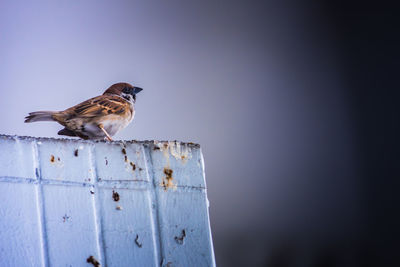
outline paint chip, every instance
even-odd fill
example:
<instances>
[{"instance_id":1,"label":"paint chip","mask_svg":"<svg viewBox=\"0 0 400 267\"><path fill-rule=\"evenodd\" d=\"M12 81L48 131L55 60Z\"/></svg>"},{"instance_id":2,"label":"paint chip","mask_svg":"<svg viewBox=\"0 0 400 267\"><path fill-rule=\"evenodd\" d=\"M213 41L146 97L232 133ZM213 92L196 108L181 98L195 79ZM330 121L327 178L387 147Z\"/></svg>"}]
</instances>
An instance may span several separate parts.
<instances>
[{"instance_id":1,"label":"paint chip","mask_svg":"<svg viewBox=\"0 0 400 267\"><path fill-rule=\"evenodd\" d=\"M181 245L184 243L184 240L186 236L186 232L184 228L182 231L182 233L180 237L176 236L174 237L176 238L174 238L177 243Z\"/></svg>"},{"instance_id":2,"label":"paint chip","mask_svg":"<svg viewBox=\"0 0 400 267\"><path fill-rule=\"evenodd\" d=\"M120 199L120 195L118 194L119 193L113 190L112 193L112 197L115 202L118 202Z\"/></svg>"},{"instance_id":3,"label":"paint chip","mask_svg":"<svg viewBox=\"0 0 400 267\"><path fill-rule=\"evenodd\" d=\"M136 167L136 165L132 162L130 162L131 167L132 165L132 170L135 171Z\"/></svg>"},{"instance_id":4,"label":"paint chip","mask_svg":"<svg viewBox=\"0 0 400 267\"><path fill-rule=\"evenodd\" d=\"M91 257L88 257L86 261L88 262L86 263L91 263L92 265L96 267L100 267L101 266L98 260L96 260L93 256L89 256Z\"/></svg>"},{"instance_id":5,"label":"paint chip","mask_svg":"<svg viewBox=\"0 0 400 267\"><path fill-rule=\"evenodd\" d=\"M142 247L142 243L139 242L139 237L137 234L135 240L136 245L140 248Z\"/></svg>"}]
</instances>

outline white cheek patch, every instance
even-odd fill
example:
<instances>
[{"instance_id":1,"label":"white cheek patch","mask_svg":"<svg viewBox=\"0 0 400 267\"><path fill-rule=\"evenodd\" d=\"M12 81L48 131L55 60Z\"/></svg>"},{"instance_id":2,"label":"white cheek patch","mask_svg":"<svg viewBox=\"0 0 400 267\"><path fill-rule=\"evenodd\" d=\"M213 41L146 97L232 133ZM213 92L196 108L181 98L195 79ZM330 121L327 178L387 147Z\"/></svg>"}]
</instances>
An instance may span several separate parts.
<instances>
[{"instance_id":1,"label":"white cheek patch","mask_svg":"<svg viewBox=\"0 0 400 267\"><path fill-rule=\"evenodd\" d=\"M133 98L131 94L127 94L123 93L120 95L125 99L130 102L133 102Z\"/></svg>"}]
</instances>

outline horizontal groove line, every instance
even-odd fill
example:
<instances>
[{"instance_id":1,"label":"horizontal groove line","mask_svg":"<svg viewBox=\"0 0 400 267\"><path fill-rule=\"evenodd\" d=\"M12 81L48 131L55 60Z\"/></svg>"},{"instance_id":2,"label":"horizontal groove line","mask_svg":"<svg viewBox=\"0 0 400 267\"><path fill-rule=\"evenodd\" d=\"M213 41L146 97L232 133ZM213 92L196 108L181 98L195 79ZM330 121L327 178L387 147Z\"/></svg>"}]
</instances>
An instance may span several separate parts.
<instances>
[{"instance_id":1,"label":"horizontal groove line","mask_svg":"<svg viewBox=\"0 0 400 267\"><path fill-rule=\"evenodd\" d=\"M0 176L0 182L20 183L29 184L33 184L56 185L76 186L89 187L93 187L97 183L100 187L113 186L122 186L120 185L131 187L141 187L145 186L150 185L150 182L142 180L135 180L137 181L130 180L126 180L102 181L93 183L89 182L83 182L71 181L51 179L46 179L26 178L22 177Z\"/></svg>"},{"instance_id":2,"label":"horizontal groove line","mask_svg":"<svg viewBox=\"0 0 400 267\"><path fill-rule=\"evenodd\" d=\"M39 180L34 178L13 177L7 176L0 177L0 182L20 183L29 184L59 185L72 186L90 187L94 187L95 183L100 187L108 188L117 187L115 188L140 189L146 189L151 186L151 182L144 180L102 180L94 183L84 182L68 181L64 180L44 179ZM169 188L164 191L205 191L206 189L205 187L187 186L179 185L174 188ZM164 187L158 184L157 188L164 189Z\"/></svg>"},{"instance_id":3,"label":"horizontal groove line","mask_svg":"<svg viewBox=\"0 0 400 267\"><path fill-rule=\"evenodd\" d=\"M92 187L95 185L92 183L86 183L71 181L60 180L46 179L41 179L40 182L41 184L48 185L58 185L75 186L88 187Z\"/></svg>"},{"instance_id":4,"label":"horizontal groove line","mask_svg":"<svg viewBox=\"0 0 400 267\"><path fill-rule=\"evenodd\" d=\"M1 176L0 178L0 182L4 182L21 183L34 184L38 184L39 182L39 180L35 178L25 178L19 177L5 176Z\"/></svg>"},{"instance_id":5,"label":"horizontal groove line","mask_svg":"<svg viewBox=\"0 0 400 267\"><path fill-rule=\"evenodd\" d=\"M104 183L102 180L101 182L97 182L97 185L101 188L110 188L129 189L149 189L151 185L151 183L147 181L132 181L118 182L120 181L108 182Z\"/></svg>"},{"instance_id":6,"label":"horizontal groove line","mask_svg":"<svg viewBox=\"0 0 400 267\"><path fill-rule=\"evenodd\" d=\"M96 183L108 183L123 182L130 182L128 183L135 182L140 182L149 183L149 181L145 180L138 180L140 179L134 180L107 180L101 179Z\"/></svg>"},{"instance_id":7,"label":"horizontal groove line","mask_svg":"<svg viewBox=\"0 0 400 267\"><path fill-rule=\"evenodd\" d=\"M168 188L165 190L165 187L160 185L158 185L157 188L159 189L163 189L163 190L167 192L170 191L202 191L206 191L206 188L202 187L190 186L182 186L182 185L174 187L175 188Z\"/></svg>"}]
</instances>

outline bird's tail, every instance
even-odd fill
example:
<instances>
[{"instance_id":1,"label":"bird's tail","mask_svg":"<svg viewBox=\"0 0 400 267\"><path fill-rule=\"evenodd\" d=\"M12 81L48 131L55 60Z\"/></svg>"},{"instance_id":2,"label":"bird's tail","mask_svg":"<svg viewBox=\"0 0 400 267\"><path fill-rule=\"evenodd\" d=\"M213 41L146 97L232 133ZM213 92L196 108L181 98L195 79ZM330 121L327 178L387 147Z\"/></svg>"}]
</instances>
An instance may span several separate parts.
<instances>
[{"instance_id":1,"label":"bird's tail","mask_svg":"<svg viewBox=\"0 0 400 267\"><path fill-rule=\"evenodd\" d=\"M25 123L27 123L39 121L54 121L53 115L58 112L50 111L36 111L38 112L33 112L29 113L29 115L25 117Z\"/></svg>"}]
</instances>

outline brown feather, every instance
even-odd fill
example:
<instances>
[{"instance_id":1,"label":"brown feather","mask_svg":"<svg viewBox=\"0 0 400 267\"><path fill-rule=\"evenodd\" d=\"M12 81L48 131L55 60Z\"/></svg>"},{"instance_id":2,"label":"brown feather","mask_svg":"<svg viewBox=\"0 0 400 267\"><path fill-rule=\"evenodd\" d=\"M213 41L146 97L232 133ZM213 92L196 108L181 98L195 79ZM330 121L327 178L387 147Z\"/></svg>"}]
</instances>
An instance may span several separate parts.
<instances>
[{"instance_id":1,"label":"brown feather","mask_svg":"<svg viewBox=\"0 0 400 267\"><path fill-rule=\"evenodd\" d=\"M116 83L109 87L103 94L111 94L120 95L120 94L125 87L132 88L134 87L131 84L127 83Z\"/></svg>"},{"instance_id":2,"label":"brown feather","mask_svg":"<svg viewBox=\"0 0 400 267\"><path fill-rule=\"evenodd\" d=\"M76 117L88 118L100 116L105 116L109 114L122 114L126 112L126 111L130 111L130 104L126 100L121 97L115 95L111 96L110 95L104 96L106 95L101 95L83 102L62 112L69 115L68 118L69 119Z\"/></svg>"}]
</instances>

